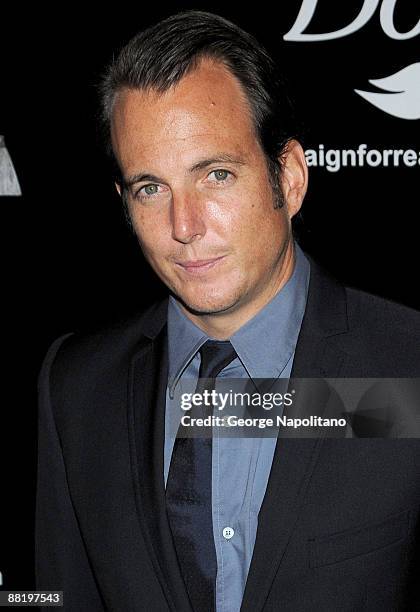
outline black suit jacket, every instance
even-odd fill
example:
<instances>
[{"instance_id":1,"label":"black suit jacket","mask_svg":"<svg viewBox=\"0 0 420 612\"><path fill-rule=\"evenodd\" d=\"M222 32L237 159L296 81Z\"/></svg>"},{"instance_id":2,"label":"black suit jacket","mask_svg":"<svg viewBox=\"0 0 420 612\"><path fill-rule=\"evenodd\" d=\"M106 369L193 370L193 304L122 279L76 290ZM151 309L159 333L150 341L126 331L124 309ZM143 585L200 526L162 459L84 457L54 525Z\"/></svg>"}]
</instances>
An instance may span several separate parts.
<instances>
[{"instance_id":1,"label":"black suit jacket","mask_svg":"<svg viewBox=\"0 0 420 612\"><path fill-rule=\"evenodd\" d=\"M36 569L38 589L64 590L64 610L71 612L191 611L170 534L164 506L163 455L165 389L167 377L166 300L139 317L86 337L70 334L58 338L49 349L39 377L39 463L36 520ZM420 610L419 579L420 440L346 439L278 439L264 502L260 511L256 543L240 612L371 611ZM420 370L420 313L359 291L341 286L311 260L311 275L307 305L295 353L292 377L418 377Z\"/></svg>"}]
</instances>

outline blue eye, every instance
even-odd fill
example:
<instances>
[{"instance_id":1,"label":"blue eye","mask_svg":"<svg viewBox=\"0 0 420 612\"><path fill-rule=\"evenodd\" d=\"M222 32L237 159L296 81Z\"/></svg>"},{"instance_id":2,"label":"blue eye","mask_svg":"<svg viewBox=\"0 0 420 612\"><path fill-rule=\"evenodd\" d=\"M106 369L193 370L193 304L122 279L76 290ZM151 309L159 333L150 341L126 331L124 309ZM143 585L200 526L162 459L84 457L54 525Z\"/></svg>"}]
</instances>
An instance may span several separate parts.
<instances>
[{"instance_id":1,"label":"blue eye","mask_svg":"<svg viewBox=\"0 0 420 612\"><path fill-rule=\"evenodd\" d=\"M158 185L154 184L150 184L145 186L140 190L140 192L143 188L146 194L147 195L153 195L157 193L158 193Z\"/></svg>"},{"instance_id":2,"label":"blue eye","mask_svg":"<svg viewBox=\"0 0 420 612\"><path fill-rule=\"evenodd\" d=\"M211 173L214 174L214 175L217 181L223 181L227 179L230 173L230 172L226 170L220 169L221 170L216 170Z\"/></svg>"},{"instance_id":3,"label":"blue eye","mask_svg":"<svg viewBox=\"0 0 420 612\"><path fill-rule=\"evenodd\" d=\"M161 193L159 189L160 186L157 184L148 184L143 186L139 189L134 194L135 199L144 200L160 195Z\"/></svg>"}]
</instances>

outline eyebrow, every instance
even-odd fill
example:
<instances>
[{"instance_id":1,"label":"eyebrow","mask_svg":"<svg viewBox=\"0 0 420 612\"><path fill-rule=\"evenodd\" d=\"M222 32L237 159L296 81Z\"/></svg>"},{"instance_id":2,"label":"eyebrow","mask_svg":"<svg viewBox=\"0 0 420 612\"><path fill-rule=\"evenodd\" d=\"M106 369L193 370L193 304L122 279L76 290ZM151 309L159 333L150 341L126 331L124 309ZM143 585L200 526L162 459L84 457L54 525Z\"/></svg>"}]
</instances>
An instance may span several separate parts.
<instances>
[{"instance_id":1,"label":"eyebrow","mask_svg":"<svg viewBox=\"0 0 420 612\"><path fill-rule=\"evenodd\" d=\"M211 165L217 163L229 163L237 165L244 165L246 161L242 158L223 153L211 158L201 160L192 165L189 169L189 173L193 173L202 170ZM124 186L128 188L139 182L148 181L158 183L165 183L165 179L149 173L141 172L124 179Z\"/></svg>"}]
</instances>

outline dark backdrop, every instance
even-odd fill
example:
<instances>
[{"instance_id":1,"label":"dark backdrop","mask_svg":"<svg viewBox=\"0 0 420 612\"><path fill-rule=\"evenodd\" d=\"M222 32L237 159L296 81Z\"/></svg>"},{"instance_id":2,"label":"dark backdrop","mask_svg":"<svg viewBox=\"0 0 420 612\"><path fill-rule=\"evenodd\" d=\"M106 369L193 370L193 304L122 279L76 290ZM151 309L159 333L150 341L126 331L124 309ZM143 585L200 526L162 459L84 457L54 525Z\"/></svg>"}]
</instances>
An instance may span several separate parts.
<instances>
[{"instance_id":1,"label":"dark backdrop","mask_svg":"<svg viewBox=\"0 0 420 612\"><path fill-rule=\"evenodd\" d=\"M22 191L22 197L0 197L2 219L3 301L3 403L1 421L1 478L0 567L6 589L33 589L33 516L36 466L36 380L42 360L51 341L61 333L97 327L138 310L159 294L159 284L147 269L135 240L126 226L120 202L109 175L98 132L95 85L106 61L136 32L156 20L184 8L198 8L223 14L260 38L279 61L305 126L305 148L356 149L362 142L374 149L419 149L420 122L392 116L358 96L354 89L376 91L368 80L388 76L420 60L419 36L406 40L393 40L381 29L378 9L366 25L350 36L323 42L289 42L282 39L297 17L302 0L290 0L273 8L253 3L249 8L233 9L217 3L171 3L170 8L150 9L143 3L120 3L111 9L104 4L89 16L84 8L72 5L19 7L1 19L0 54L0 130L16 170ZM418 282L418 226L416 220L420 165L409 167L347 167L335 173L319 167L310 168L310 187L304 206L301 245L344 282L420 309ZM335 31L356 19L364 1L335 2L320 0L308 32ZM400 0L395 13L395 28L403 32L410 30L420 18L417 3Z\"/></svg>"}]
</instances>

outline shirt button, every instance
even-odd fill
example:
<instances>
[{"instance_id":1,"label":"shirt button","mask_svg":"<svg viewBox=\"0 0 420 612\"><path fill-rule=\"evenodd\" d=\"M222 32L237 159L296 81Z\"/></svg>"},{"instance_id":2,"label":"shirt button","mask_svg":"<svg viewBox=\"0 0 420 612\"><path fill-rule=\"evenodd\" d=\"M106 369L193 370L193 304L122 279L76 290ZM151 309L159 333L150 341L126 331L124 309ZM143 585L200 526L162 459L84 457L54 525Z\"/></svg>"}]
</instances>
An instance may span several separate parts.
<instances>
[{"instance_id":1,"label":"shirt button","mask_svg":"<svg viewBox=\"0 0 420 612\"><path fill-rule=\"evenodd\" d=\"M226 540L228 540L232 538L234 534L234 529L230 527L225 527L222 532L223 536Z\"/></svg>"}]
</instances>

